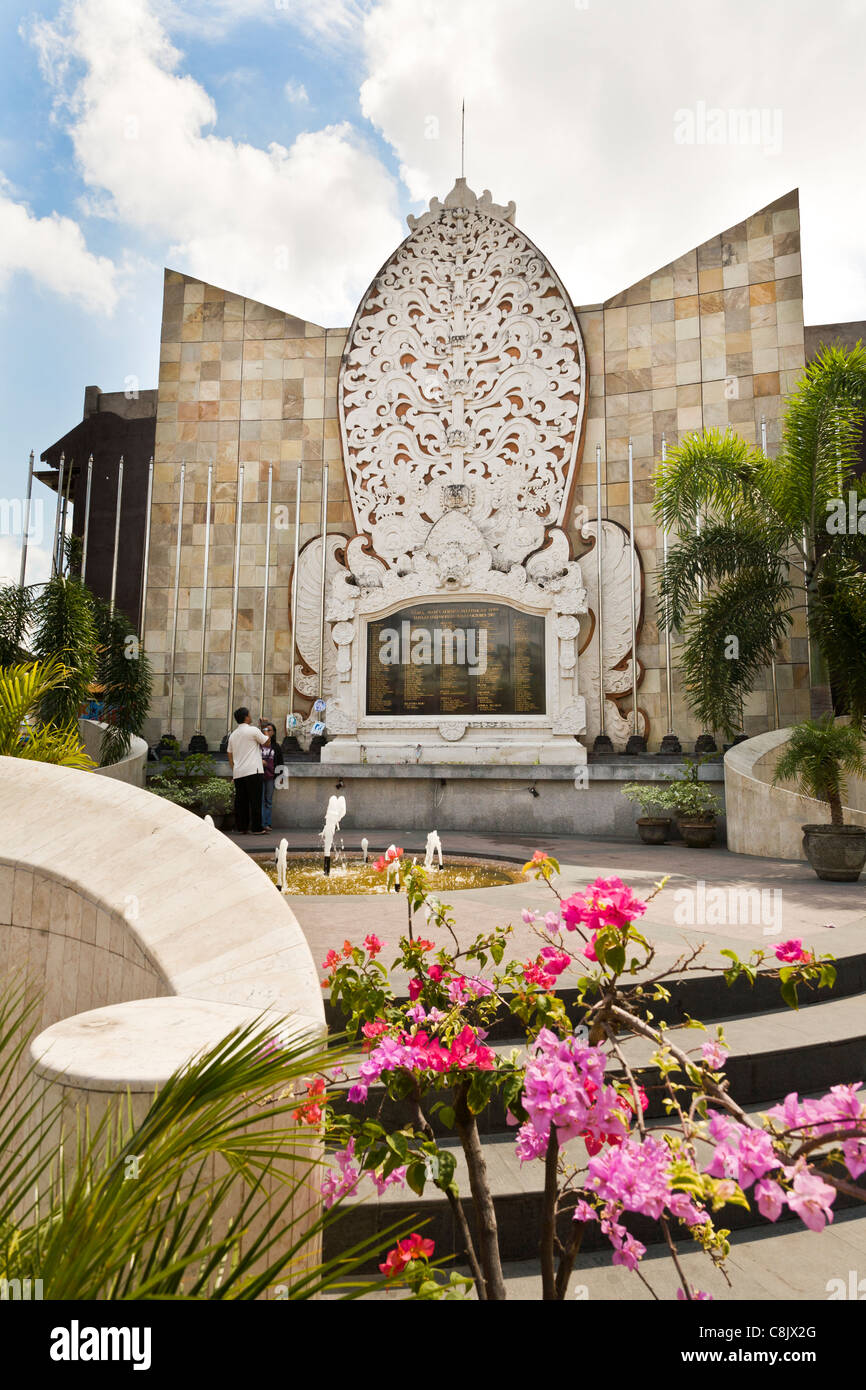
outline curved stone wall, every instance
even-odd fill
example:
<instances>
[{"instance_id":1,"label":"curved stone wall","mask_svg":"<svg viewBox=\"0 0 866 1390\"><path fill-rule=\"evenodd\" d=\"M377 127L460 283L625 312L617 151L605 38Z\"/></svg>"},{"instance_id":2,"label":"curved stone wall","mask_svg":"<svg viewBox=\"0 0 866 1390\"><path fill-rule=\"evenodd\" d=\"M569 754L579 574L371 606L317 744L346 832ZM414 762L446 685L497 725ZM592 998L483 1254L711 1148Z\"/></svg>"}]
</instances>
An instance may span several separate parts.
<instances>
[{"instance_id":1,"label":"curved stone wall","mask_svg":"<svg viewBox=\"0 0 866 1390\"><path fill-rule=\"evenodd\" d=\"M99 775L115 780L123 781L141 787L145 786L148 745L143 739L133 735L129 752L125 758L105 767L98 766L94 769ZM79 719L79 729L85 749L95 763L99 763L102 736L107 725L94 720Z\"/></svg>"},{"instance_id":2,"label":"curved stone wall","mask_svg":"<svg viewBox=\"0 0 866 1390\"><path fill-rule=\"evenodd\" d=\"M798 794L790 783L773 784L773 769L791 735L790 728L770 731L736 745L726 753L724 760L728 849L736 853L792 860L805 860L802 844L802 824L829 822L829 810L826 804ZM845 820L852 824L866 826L866 780L849 778Z\"/></svg>"},{"instance_id":3,"label":"curved stone wall","mask_svg":"<svg viewBox=\"0 0 866 1390\"><path fill-rule=\"evenodd\" d=\"M137 1118L144 1114L157 1088L193 1055L261 1015L290 1019L292 1032L324 1033L324 1011L317 971L295 915L259 867L240 849L192 813L125 782L34 762L0 757L0 975L7 980L20 970L43 992L31 1057L46 1085L45 1103L61 1098L64 1114L50 1137L54 1143L71 1110L86 1103L95 1122L113 1095L128 1093Z\"/></svg>"}]
</instances>

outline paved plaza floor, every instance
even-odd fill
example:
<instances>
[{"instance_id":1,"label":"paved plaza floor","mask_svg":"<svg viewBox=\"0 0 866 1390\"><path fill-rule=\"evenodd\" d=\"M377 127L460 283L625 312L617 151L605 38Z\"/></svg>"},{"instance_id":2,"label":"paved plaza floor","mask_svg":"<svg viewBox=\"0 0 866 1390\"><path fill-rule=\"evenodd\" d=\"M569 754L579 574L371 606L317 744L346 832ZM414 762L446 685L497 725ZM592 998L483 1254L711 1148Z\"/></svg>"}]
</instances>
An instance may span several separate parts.
<instances>
[{"instance_id":1,"label":"paved plaza floor","mask_svg":"<svg viewBox=\"0 0 866 1390\"><path fill-rule=\"evenodd\" d=\"M672 965L695 941L707 942L701 959L709 969L726 963L718 952L729 946L741 955L797 936L818 953L830 952L839 957L859 953L866 947L866 883L838 884L819 881L808 864L731 854L722 845L699 851L675 842L659 847L627 842L559 835L521 840L512 835L453 832L442 835L444 854L525 862L540 847L558 858L563 872L556 886L563 897L580 890L597 877L619 876L644 898L665 875L669 882L654 898L642 920L657 948L656 967ZM406 928L406 900L396 895L288 897L318 963L330 948L349 937L357 941L373 930L392 947ZM453 906L461 946L498 925L512 924L514 955L536 954L539 943L536 933L522 921L524 906L543 913L557 905L549 887L529 878L521 883L454 892L442 896ZM285 834L290 852L319 850L317 832L287 831L261 836L232 836L244 849L260 854L272 852ZM425 836L397 829L370 834L370 852L378 854L393 842L408 854L423 855ZM361 832L348 832L342 837L346 854L360 853ZM745 890L758 890L762 897L745 898Z\"/></svg>"}]
</instances>

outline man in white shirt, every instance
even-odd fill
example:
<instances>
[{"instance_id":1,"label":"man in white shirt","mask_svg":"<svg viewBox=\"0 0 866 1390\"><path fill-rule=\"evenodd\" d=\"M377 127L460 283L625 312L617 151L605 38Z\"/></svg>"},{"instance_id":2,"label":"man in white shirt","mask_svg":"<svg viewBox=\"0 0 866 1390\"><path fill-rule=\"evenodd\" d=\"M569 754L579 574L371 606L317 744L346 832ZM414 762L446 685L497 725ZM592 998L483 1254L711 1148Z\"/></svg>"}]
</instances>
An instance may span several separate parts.
<instances>
[{"instance_id":1,"label":"man in white shirt","mask_svg":"<svg viewBox=\"0 0 866 1390\"><path fill-rule=\"evenodd\" d=\"M227 748L229 764L232 771L235 797L235 831L242 833L265 834L262 823L263 769L261 749L268 741L268 736L252 723L249 709L241 706L233 713L237 726L229 737Z\"/></svg>"}]
</instances>

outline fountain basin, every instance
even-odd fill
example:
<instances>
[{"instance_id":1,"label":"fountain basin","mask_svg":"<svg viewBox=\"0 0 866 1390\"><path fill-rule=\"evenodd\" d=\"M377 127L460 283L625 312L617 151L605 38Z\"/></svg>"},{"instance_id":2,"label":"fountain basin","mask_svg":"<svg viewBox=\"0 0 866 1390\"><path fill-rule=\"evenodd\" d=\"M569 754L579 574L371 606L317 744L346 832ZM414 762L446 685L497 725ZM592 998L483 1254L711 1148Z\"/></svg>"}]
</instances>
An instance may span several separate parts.
<instances>
[{"instance_id":1,"label":"fountain basin","mask_svg":"<svg viewBox=\"0 0 866 1390\"><path fill-rule=\"evenodd\" d=\"M334 855L330 875L324 876L321 854L289 854L287 862L287 894L300 896L385 894L388 890L387 875L376 871L372 858L365 864L359 855ZM522 870L517 866L494 861L446 856L441 870L433 867L429 872L430 889L435 896L473 889L508 885L524 881ZM272 856L255 856L257 862L276 885L277 869Z\"/></svg>"}]
</instances>

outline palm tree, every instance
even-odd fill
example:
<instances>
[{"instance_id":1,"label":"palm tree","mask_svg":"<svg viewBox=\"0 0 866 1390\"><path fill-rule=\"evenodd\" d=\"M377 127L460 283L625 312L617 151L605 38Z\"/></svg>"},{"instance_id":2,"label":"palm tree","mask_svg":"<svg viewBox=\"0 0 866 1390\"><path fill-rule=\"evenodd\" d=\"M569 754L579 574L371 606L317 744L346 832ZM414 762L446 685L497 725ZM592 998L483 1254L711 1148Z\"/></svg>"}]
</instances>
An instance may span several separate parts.
<instances>
[{"instance_id":1,"label":"palm tree","mask_svg":"<svg viewBox=\"0 0 866 1390\"><path fill-rule=\"evenodd\" d=\"M54 692L65 689L70 682L70 673L62 661L56 658L43 662L27 662L0 668L0 756L9 756L83 769L90 769L95 765L83 748L76 718L60 724L43 721L41 712Z\"/></svg>"},{"instance_id":2,"label":"palm tree","mask_svg":"<svg viewBox=\"0 0 866 1390\"><path fill-rule=\"evenodd\" d=\"M840 703L858 722L866 717L866 529L834 530L840 499L866 499L866 485L856 474L866 406L866 352L859 342L854 349L827 348L810 364L787 408L781 450L773 460L730 431L709 430L687 437L656 473L654 511L661 525L680 533L660 577L659 606L662 626L681 632L680 660L691 708L705 727L732 735L739 725L742 702L772 660L798 609L806 610L812 708L816 716L830 707L830 682Z\"/></svg>"},{"instance_id":3,"label":"palm tree","mask_svg":"<svg viewBox=\"0 0 866 1390\"><path fill-rule=\"evenodd\" d=\"M34 631L32 644L33 655L42 660L58 658L67 669L67 680L49 687L40 703L40 715L44 722L66 727L78 718L81 707L87 700L96 669L97 634L91 593L79 580L56 573L45 585L35 602L33 610Z\"/></svg>"},{"instance_id":4,"label":"palm tree","mask_svg":"<svg viewBox=\"0 0 866 1390\"><path fill-rule=\"evenodd\" d=\"M148 714L152 688L152 667L142 648L136 630L126 615L119 611L112 612L102 600L94 599L94 613L98 631L97 678L105 705L106 726L100 750L100 765L105 766L116 762L128 753L132 736L141 732Z\"/></svg>"},{"instance_id":5,"label":"palm tree","mask_svg":"<svg viewBox=\"0 0 866 1390\"><path fill-rule=\"evenodd\" d=\"M359 1265L409 1232L390 1227L324 1264L317 1258L322 1230L340 1217L340 1209L310 1217L310 1191L317 1191L321 1160L315 1131L291 1121L303 1079L333 1066L336 1055L322 1039L299 1037L280 1047L273 1046L274 1025L261 1022L238 1029L167 1080L138 1124L123 1097L115 1099L94 1128L79 1114L77 1134L66 1134L66 1167L56 1137L63 1103L43 1104L43 1082L22 1061L32 1027L34 1000L20 982L0 997L0 1275L7 1280L41 1278L43 1298L57 1300L254 1299L279 1284L285 1298L306 1299L329 1290L344 1298L357 1298L379 1285L356 1277Z\"/></svg>"},{"instance_id":6,"label":"palm tree","mask_svg":"<svg viewBox=\"0 0 866 1390\"><path fill-rule=\"evenodd\" d=\"M843 826L843 800L848 776L866 777L866 760L861 729L855 724L836 724L831 713L819 721L809 720L793 727L787 748L777 761L774 772L774 781L796 780L804 795L828 802L832 825Z\"/></svg>"}]
</instances>

